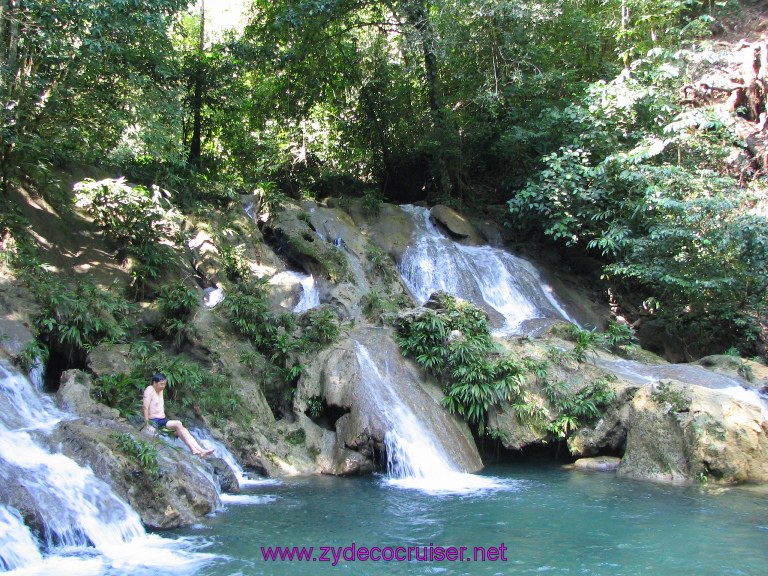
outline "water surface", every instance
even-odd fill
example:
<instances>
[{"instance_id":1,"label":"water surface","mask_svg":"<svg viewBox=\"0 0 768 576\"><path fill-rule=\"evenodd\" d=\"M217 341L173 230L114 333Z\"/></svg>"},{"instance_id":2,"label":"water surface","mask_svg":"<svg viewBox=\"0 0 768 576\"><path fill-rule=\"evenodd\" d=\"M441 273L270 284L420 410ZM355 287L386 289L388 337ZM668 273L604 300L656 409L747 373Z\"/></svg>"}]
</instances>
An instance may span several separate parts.
<instances>
[{"instance_id":1,"label":"water surface","mask_svg":"<svg viewBox=\"0 0 768 576\"><path fill-rule=\"evenodd\" d=\"M196 529L176 534L201 536L211 544L205 552L226 556L196 573L205 575L258 574L490 574L687 575L763 575L768 573L768 492L764 488L688 486L665 486L618 479L614 475L566 471L554 466L515 466L489 469L484 475L497 477L497 489L449 495L437 495L393 486L380 477L352 479L325 477L291 480L275 485L251 488L250 493L261 497L248 503L228 503L225 509ZM467 547L468 561L384 562L344 560L321 562L321 547L351 547L369 547ZM264 561L261 546L313 547L311 561ZM474 547L495 547L498 552L504 544L506 561L472 562Z\"/></svg>"}]
</instances>

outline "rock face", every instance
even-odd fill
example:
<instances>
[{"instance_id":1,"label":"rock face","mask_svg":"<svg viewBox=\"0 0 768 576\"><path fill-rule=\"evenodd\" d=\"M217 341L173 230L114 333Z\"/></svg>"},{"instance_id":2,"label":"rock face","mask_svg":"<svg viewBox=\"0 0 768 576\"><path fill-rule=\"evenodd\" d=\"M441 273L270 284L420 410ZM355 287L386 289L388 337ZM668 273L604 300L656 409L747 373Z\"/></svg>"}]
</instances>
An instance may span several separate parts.
<instances>
[{"instance_id":1,"label":"rock face","mask_svg":"<svg viewBox=\"0 0 768 576\"><path fill-rule=\"evenodd\" d=\"M590 457L599 454L623 454L625 449L631 402L638 389L637 385L617 384L615 388L617 395L597 422L592 426L580 429L568 439L568 445L570 452L574 455Z\"/></svg>"},{"instance_id":2,"label":"rock face","mask_svg":"<svg viewBox=\"0 0 768 576\"><path fill-rule=\"evenodd\" d=\"M621 476L658 481L688 481L694 479L710 478L731 482L768 482L768 422L763 411L759 406L738 400L722 391L668 381L659 386L642 388L632 399L628 423L627 448L617 473Z\"/></svg>"},{"instance_id":3,"label":"rock face","mask_svg":"<svg viewBox=\"0 0 768 576\"><path fill-rule=\"evenodd\" d=\"M439 389L426 383L417 367L401 357L388 329L356 329L350 335L350 340L319 356L299 385L296 396L295 412L306 413L311 399L323 398L327 406L343 413L334 423L325 422L330 429L320 434L310 426L308 435L315 435L320 439L313 441L319 453L317 459L325 473L361 473L371 470L374 450L382 448L386 432L393 428L392 407L385 398L394 398L380 392L381 374L386 372L386 380L397 388L392 393L407 405L406 410L413 410L427 429L437 436L447 458L463 471L472 472L482 469L482 463L469 431L463 423L449 415L439 403L441 395Z\"/></svg>"}]
</instances>

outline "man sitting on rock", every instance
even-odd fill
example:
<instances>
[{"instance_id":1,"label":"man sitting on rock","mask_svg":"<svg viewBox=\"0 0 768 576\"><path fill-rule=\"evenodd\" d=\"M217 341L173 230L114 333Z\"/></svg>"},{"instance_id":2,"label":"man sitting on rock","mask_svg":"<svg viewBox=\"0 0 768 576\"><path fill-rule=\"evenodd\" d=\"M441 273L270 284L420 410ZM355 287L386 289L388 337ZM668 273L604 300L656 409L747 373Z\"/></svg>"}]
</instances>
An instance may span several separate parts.
<instances>
[{"instance_id":1,"label":"man sitting on rock","mask_svg":"<svg viewBox=\"0 0 768 576\"><path fill-rule=\"evenodd\" d=\"M163 392L168 382L165 374L157 373L151 377L151 383L145 390L143 394L143 413L145 425L150 432L154 430L149 424L150 420L156 427L165 427L171 429L189 448L195 455L204 457L213 454L215 450L203 448L179 420L170 420L165 416Z\"/></svg>"}]
</instances>

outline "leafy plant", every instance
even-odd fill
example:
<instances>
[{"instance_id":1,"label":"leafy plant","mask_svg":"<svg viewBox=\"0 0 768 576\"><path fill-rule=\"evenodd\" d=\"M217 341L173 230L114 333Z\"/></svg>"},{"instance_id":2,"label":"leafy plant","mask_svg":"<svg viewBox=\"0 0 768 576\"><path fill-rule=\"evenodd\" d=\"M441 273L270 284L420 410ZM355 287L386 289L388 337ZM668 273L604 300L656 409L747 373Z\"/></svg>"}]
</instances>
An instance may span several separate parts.
<instances>
[{"instance_id":1,"label":"leafy plant","mask_svg":"<svg viewBox=\"0 0 768 576\"><path fill-rule=\"evenodd\" d=\"M152 479L156 479L160 477L160 470L157 449L150 443L143 440L138 440L127 433L113 433L109 435L116 444L118 449Z\"/></svg>"},{"instance_id":2,"label":"leafy plant","mask_svg":"<svg viewBox=\"0 0 768 576\"><path fill-rule=\"evenodd\" d=\"M510 358L499 356L491 340L485 313L471 304L441 293L437 298L438 310L427 310L417 316L404 316L399 319L396 327L398 331L397 340L404 354L414 358L422 368L438 377L446 394L443 403L450 412L460 414L470 423L477 426L480 433L484 432L486 414L489 408L503 400L513 400L519 395L524 376L524 367Z\"/></svg>"},{"instance_id":3,"label":"leafy plant","mask_svg":"<svg viewBox=\"0 0 768 576\"><path fill-rule=\"evenodd\" d=\"M601 335L601 340L607 349L614 352L620 350L622 346L630 346L634 344L636 340L636 336L634 331L630 324L610 321L606 329Z\"/></svg>"},{"instance_id":4,"label":"leafy plant","mask_svg":"<svg viewBox=\"0 0 768 576\"><path fill-rule=\"evenodd\" d=\"M132 307L127 301L110 290L106 290L89 281L78 281L70 284L59 278L40 272L33 272L25 276L25 281L33 291L40 305L40 309L34 321L43 342L62 344L68 351L70 357L88 350L104 341L117 342L124 338L127 327L127 319Z\"/></svg>"},{"instance_id":5,"label":"leafy plant","mask_svg":"<svg viewBox=\"0 0 768 576\"><path fill-rule=\"evenodd\" d=\"M162 312L166 318L177 319L184 319L196 309L199 305L199 301L197 293L187 287L182 283L176 283L174 284L161 286L158 297L158 303Z\"/></svg>"},{"instance_id":6,"label":"leafy plant","mask_svg":"<svg viewBox=\"0 0 768 576\"><path fill-rule=\"evenodd\" d=\"M123 256L135 256L140 264L132 271L138 284L157 278L170 261L169 246L163 246L163 241L174 241L180 232L181 214L172 204L169 199L170 194L155 186L150 189L138 185L134 186L127 184L123 178L95 181L87 179L77 183L74 188L77 206L84 209L108 235L121 250L126 250Z\"/></svg>"},{"instance_id":7,"label":"leafy plant","mask_svg":"<svg viewBox=\"0 0 768 576\"><path fill-rule=\"evenodd\" d=\"M181 283L171 285L162 285L159 291L158 304L164 317L160 326L163 334L174 339L177 349L180 348L189 331L188 320L189 315L199 306L198 294Z\"/></svg>"},{"instance_id":8,"label":"leafy plant","mask_svg":"<svg viewBox=\"0 0 768 576\"><path fill-rule=\"evenodd\" d=\"M378 216L381 210L381 206L383 202L383 197L379 191L370 189L363 192L362 207L364 213L369 216Z\"/></svg>"},{"instance_id":9,"label":"leafy plant","mask_svg":"<svg viewBox=\"0 0 768 576\"><path fill-rule=\"evenodd\" d=\"M15 359L16 363L26 372L29 372L38 365L47 363L49 358L50 353L47 347L35 338L27 343Z\"/></svg>"},{"instance_id":10,"label":"leafy plant","mask_svg":"<svg viewBox=\"0 0 768 576\"><path fill-rule=\"evenodd\" d=\"M661 382L652 393L652 400L658 404L663 406L668 404L673 412L677 413L687 411L690 404L690 400L681 389L670 382Z\"/></svg>"},{"instance_id":11,"label":"leafy plant","mask_svg":"<svg viewBox=\"0 0 768 576\"><path fill-rule=\"evenodd\" d=\"M128 418L141 412L142 394L148 383L148 380L135 374L128 375L124 374L104 374L95 379L93 383L92 394L96 400L118 410L121 416Z\"/></svg>"},{"instance_id":12,"label":"leafy plant","mask_svg":"<svg viewBox=\"0 0 768 576\"><path fill-rule=\"evenodd\" d=\"M303 340L307 343L313 346L325 346L335 341L339 336L341 329L341 325L334 309L330 307L320 307L308 311L303 318Z\"/></svg>"},{"instance_id":13,"label":"leafy plant","mask_svg":"<svg viewBox=\"0 0 768 576\"><path fill-rule=\"evenodd\" d=\"M393 282L397 277L397 273L394 267L392 259L376 244L369 241L366 246L366 256L370 265L370 271L373 276L380 278L386 282Z\"/></svg>"},{"instance_id":14,"label":"leafy plant","mask_svg":"<svg viewBox=\"0 0 768 576\"><path fill-rule=\"evenodd\" d=\"M320 417L323 413L324 410L323 405L323 398L320 396L313 396L307 399L307 413L310 417L315 419Z\"/></svg>"},{"instance_id":15,"label":"leafy plant","mask_svg":"<svg viewBox=\"0 0 768 576\"><path fill-rule=\"evenodd\" d=\"M243 255L244 250L243 246L232 246L223 241L218 242L218 251L222 261L224 272L228 279L234 282L245 282L249 280L251 275L251 271Z\"/></svg>"}]
</instances>

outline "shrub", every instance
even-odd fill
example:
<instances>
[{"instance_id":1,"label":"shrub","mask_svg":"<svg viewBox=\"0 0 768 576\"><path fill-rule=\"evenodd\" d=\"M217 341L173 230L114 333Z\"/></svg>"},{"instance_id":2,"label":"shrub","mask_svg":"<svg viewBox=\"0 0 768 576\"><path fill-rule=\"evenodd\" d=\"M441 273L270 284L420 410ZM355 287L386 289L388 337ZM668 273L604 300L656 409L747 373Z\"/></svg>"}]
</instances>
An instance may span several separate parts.
<instances>
[{"instance_id":1,"label":"shrub","mask_svg":"<svg viewBox=\"0 0 768 576\"><path fill-rule=\"evenodd\" d=\"M152 479L159 479L160 473L157 450L151 443L133 438L130 434L124 433L113 433L110 436L117 446L119 450Z\"/></svg>"},{"instance_id":2,"label":"shrub","mask_svg":"<svg viewBox=\"0 0 768 576\"><path fill-rule=\"evenodd\" d=\"M441 309L435 311L429 310L418 316L404 316L397 320L397 341L405 355L413 357L422 368L438 377L446 394L443 403L450 412L460 414L483 434L488 409L502 400L514 400L519 395L524 376L524 368L512 359L500 356L495 349L488 330L486 314L480 309L466 302L443 293L438 298Z\"/></svg>"},{"instance_id":3,"label":"shrub","mask_svg":"<svg viewBox=\"0 0 768 576\"><path fill-rule=\"evenodd\" d=\"M75 281L71 284L61 279L42 273L36 272L26 276L25 280L33 291L41 307L34 321L42 340L49 343L57 342L67 349L71 358L74 354L86 351L103 342L118 342L124 338L128 324L127 318L132 309L130 304L111 290L106 290L89 281Z\"/></svg>"}]
</instances>

